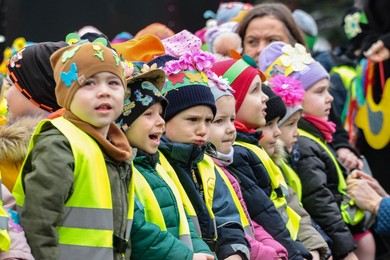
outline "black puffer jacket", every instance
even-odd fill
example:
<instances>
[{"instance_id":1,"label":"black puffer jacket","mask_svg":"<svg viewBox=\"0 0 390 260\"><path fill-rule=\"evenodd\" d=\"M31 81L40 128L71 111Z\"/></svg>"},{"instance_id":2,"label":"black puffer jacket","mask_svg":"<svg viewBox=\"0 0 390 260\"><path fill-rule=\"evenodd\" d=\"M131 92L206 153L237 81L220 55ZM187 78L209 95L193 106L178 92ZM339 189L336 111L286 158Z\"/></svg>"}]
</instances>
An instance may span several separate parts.
<instances>
[{"instance_id":1,"label":"black puffer jacket","mask_svg":"<svg viewBox=\"0 0 390 260\"><path fill-rule=\"evenodd\" d=\"M239 180L244 200L247 206L251 219L260 225L288 250L289 259L303 259L302 254L306 259L311 259L310 254L301 242L292 240L289 232L283 220L269 197L271 193L270 179L266 170L260 160L254 152L242 146L235 145L233 163L226 168ZM237 134L237 140L257 145L258 140L261 135L261 132L250 134L238 131Z\"/></svg>"},{"instance_id":2,"label":"black puffer jacket","mask_svg":"<svg viewBox=\"0 0 390 260\"><path fill-rule=\"evenodd\" d=\"M201 148L192 144L178 143L169 141L166 137L162 137L159 148L174 169L196 212L203 238L210 246L210 240L212 240L214 233L212 232L214 227L213 222L208 212L205 202L199 187L203 187L202 192L207 190L207 184L201 183L200 173L197 164L204 159L205 148ZM245 259L249 259L249 250L250 246L245 237L244 231L242 227L239 214L229 190L227 186L216 171L215 185L212 208L217 227L218 238L215 245L211 250L215 251L219 259L224 259L233 254L240 254ZM196 175L199 182L198 187L193 180L192 172Z\"/></svg>"},{"instance_id":3,"label":"black puffer jacket","mask_svg":"<svg viewBox=\"0 0 390 260\"><path fill-rule=\"evenodd\" d=\"M302 202L304 207L310 215L321 227L333 241L331 250L335 259L339 259L355 249L356 245L349 229L343 220L340 210L340 204L342 200L342 195L338 191L338 185L339 181L336 168L331 158L327 153L320 145L308 138L300 136L298 140L300 158L297 164L297 173L301 179L302 187ZM302 118L299 122L299 128L316 136L323 140L325 139L322 134L313 124ZM341 167L345 173L345 168L340 164Z\"/></svg>"}]
</instances>

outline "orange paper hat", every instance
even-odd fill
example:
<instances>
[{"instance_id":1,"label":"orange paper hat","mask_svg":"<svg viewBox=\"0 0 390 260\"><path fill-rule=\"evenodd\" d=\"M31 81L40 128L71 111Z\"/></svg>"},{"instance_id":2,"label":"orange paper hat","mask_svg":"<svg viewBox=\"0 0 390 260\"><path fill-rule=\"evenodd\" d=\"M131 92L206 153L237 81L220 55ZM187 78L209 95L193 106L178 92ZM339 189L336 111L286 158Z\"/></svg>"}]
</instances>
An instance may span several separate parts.
<instances>
[{"instance_id":1,"label":"orange paper hat","mask_svg":"<svg viewBox=\"0 0 390 260\"><path fill-rule=\"evenodd\" d=\"M132 39L122 43L112 44L112 47L117 51L119 55L126 59L128 61L136 61L149 62L157 56L163 55L165 52L164 46L159 38L151 34L147 34L147 35L137 38Z\"/></svg>"}]
</instances>

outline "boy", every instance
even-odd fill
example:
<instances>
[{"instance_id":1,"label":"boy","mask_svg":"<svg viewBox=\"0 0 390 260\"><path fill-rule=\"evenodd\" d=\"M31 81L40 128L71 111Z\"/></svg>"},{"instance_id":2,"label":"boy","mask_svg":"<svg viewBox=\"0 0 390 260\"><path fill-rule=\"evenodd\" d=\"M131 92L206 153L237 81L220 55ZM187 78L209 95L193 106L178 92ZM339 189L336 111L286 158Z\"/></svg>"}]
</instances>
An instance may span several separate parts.
<instances>
[{"instance_id":1,"label":"boy","mask_svg":"<svg viewBox=\"0 0 390 260\"><path fill-rule=\"evenodd\" d=\"M215 101L208 85L208 76L213 76L210 68L215 59L210 53L199 51L184 53L179 60L172 60L166 63L164 69L167 74L167 87L162 91L169 103L164 118L166 122L166 132L161 141L159 149L173 167L195 210L200 226L202 237L216 254L219 259L249 259L249 245L245 237L239 214L232 198L229 188L217 171L211 159L204 154L210 133L210 125L216 113Z\"/></svg>"},{"instance_id":2,"label":"boy","mask_svg":"<svg viewBox=\"0 0 390 260\"><path fill-rule=\"evenodd\" d=\"M126 136L131 146L137 149L136 156L133 161L135 168L133 172L136 184L135 191L137 198L135 208L134 219L131 236L132 259L155 259L157 254L163 259L203 259L214 259L212 253L196 232L192 221L187 218L178 189L158 162L159 156L157 152L161 137L164 131L165 123L163 116L168 102L160 93L165 80L165 72L159 68L141 72L133 63L134 72L132 78L128 79L124 110L116 121Z\"/></svg>"},{"instance_id":3,"label":"boy","mask_svg":"<svg viewBox=\"0 0 390 260\"><path fill-rule=\"evenodd\" d=\"M122 113L125 84L124 73L118 56L110 49L98 43L86 43L61 48L50 57L56 83L55 93L59 105L65 109L64 116L51 120L44 120L37 127L30 144L29 151L17 180L13 193L20 208L21 225L25 229L27 240L31 247L33 256L37 259L117 259L130 254L124 242L128 240L129 227L132 217L132 194L128 194L130 182L130 166L131 150L125 136L113 122Z\"/></svg>"}]
</instances>

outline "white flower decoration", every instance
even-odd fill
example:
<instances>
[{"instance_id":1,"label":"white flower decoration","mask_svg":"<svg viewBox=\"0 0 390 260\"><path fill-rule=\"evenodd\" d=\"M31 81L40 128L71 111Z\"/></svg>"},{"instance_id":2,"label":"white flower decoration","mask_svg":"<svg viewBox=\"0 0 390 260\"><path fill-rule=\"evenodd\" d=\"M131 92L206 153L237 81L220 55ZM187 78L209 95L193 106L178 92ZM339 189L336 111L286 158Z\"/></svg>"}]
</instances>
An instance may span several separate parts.
<instances>
[{"instance_id":1,"label":"white flower decoration","mask_svg":"<svg viewBox=\"0 0 390 260\"><path fill-rule=\"evenodd\" d=\"M345 24L344 25L344 30L349 40L353 38L357 35L362 32L362 30L359 23L361 18L361 14L358 12L355 13L346 15L346 16L344 19Z\"/></svg>"},{"instance_id":2,"label":"white flower decoration","mask_svg":"<svg viewBox=\"0 0 390 260\"><path fill-rule=\"evenodd\" d=\"M306 52L306 48L302 45L298 43L296 43L294 47L288 44L283 47L282 50L283 54L280 59L284 67L289 67L291 66L292 71L300 71L304 70L307 66L309 64L313 62L314 62L314 60L309 53Z\"/></svg>"}]
</instances>

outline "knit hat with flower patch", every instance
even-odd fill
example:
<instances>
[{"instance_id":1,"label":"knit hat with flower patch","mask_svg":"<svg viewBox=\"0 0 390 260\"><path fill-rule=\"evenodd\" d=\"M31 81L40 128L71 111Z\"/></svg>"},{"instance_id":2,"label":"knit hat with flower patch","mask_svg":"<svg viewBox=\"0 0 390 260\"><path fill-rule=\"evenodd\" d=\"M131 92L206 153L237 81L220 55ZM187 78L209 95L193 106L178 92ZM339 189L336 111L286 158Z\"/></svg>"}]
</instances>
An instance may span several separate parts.
<instances>
[{"instance_id":1,"label":"knit hat with flower patch","mask_svg":"<svg viewBox=\"0 0 390 260\"><path fill-rule=\"evenodd\" d=\"M199 50L194 52L186 52L178 59L173 59L165 63L164 70L167 75L166 87L162 91L162 93L169 102L164 119L167 123L174 116L182 111L195 106L202 105L210 107L215 117L216 112L216 108L213 95L208 84L210 77L215 77L215 74L211 71L211 67L215 60L214 56L210 53Z\"/></svg>"},{"instance_id":2,"label":"knit hat with flower patch","mask_svg":"<svg viewBox=\"0 0 390 260\"><path fill-rule=\"evenodd\" d=\"M302 87L301 81L294 79L296 78L289 77L282 75L277 75L268 80L269 85L274 93L280 97L286 107L285 115L280 118L278 125L282 124L297 111L303 110L301 103L303 99L305 91ZM267 117L268 115L268 101L267 103Z\"/></svg>"},{"instance_id":3,"label":"knit hat with flower patch","mask_svg":"<svg viewBox=\"0 0 390 260\"><path fill-rule=\"evenodd\" d=\"M126 89L125 73L120 60L115 51L99 43L83 42L82 43L62 48L55 52L50 59L54 72L54 78L56 82L56 87L55 92L58 104L68 110L74 95L79 88L83 86L87 79L100 72L109 72L117 76L122 82L124 88Z\"/></svg>"},{"instance_id":4,"label":"knit hat with flower patch","mask_svg":"<svg viewBox=\"0 0 390 260\"><path fill-rule=\"evenodd\" d=\"M124 105L123 112L116 121L116 124L125 132L127 131L129 126L143 113L151 106L157 103L161 103L163 110L163 115L168 104L168 101L162 96L161 91L164 85L166 74L162 69L157 69L155 65L150 67L145 64L144 63L142 68L132 63L134 70L132 76L127 79L127 88L124 100Z\"/></svg>"},{"instance_id":5,"label":"knit hat with flower patch","mask_svg":"<svg viewBox=\"0 0 390 260\"><path fill-rule=\"evenodd\" d=\"M320 80L325 79L329 79L329 74L320 63L314 60L303 45L296 43L294 47L289 44L281 42L273 42L264 49L261 52L259 56L259 67L265 74L267 78L269 78L279 74L292 77L302 82L302 87L307 90Z\"/></svg>"},{"instance_id":6,"label":"knit hat with flower patch","mask_svg":"<svg viewBox=\"0 0 390 260\"><path fill-rule=\"evenodd\" d=\"M234 92L233 94L236 100L236 112L239 110L247 94L249 88L256 75L260 76L261 80L265 82L265 78L262 72L258 70L255 61L245 54L241 59L231 59L223 61L217 62L213 65L212 70L217 76L221 76L229 81L231 87L233 88Z\"/></svg>"}]
</instances>

